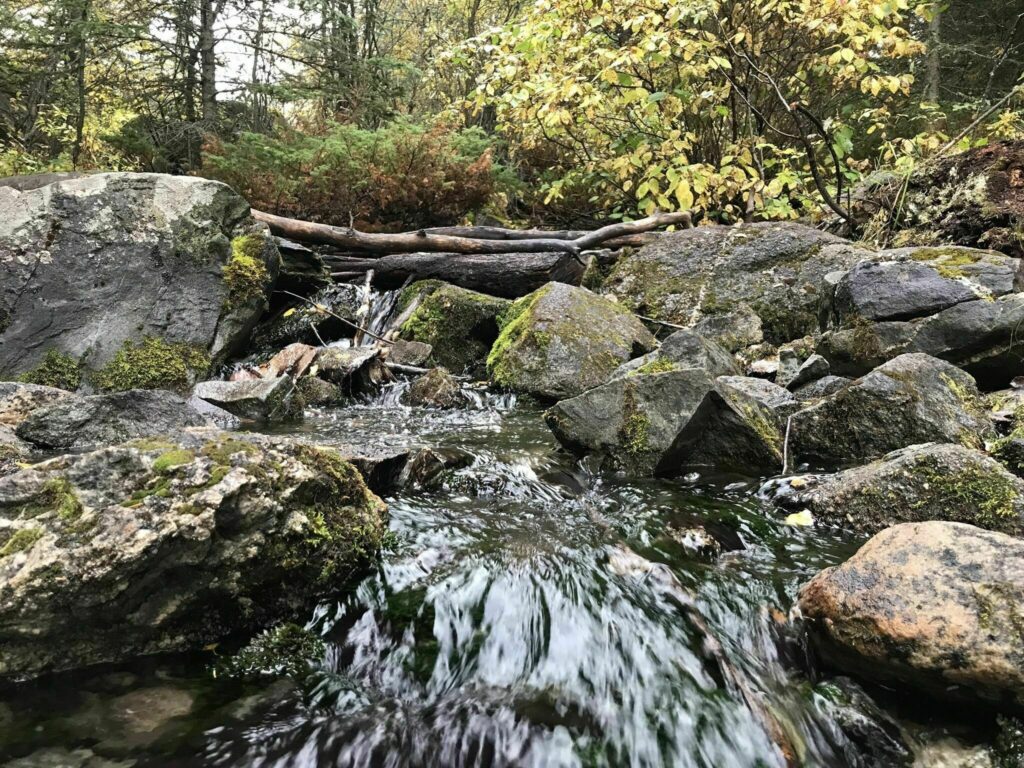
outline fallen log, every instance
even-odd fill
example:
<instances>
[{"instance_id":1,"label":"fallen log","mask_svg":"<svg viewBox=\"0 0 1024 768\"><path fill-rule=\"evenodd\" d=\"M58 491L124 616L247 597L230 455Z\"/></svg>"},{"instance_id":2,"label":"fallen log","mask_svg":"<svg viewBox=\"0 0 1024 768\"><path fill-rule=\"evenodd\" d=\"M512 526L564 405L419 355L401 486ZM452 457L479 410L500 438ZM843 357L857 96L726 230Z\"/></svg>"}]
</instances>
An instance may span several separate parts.
<instances>
[{"instance_id":1,"label":"fallen log","mask_svg":"<svg viewBox=\"0 0 1024 768\"><path fill-rule=\"evenodd\" d=\"M351 228L337 227L278 216L253 209L252 214L254 218L267 224L273 234L301 242L333 246L344 250L384 254L427 252L444 252L466 254L491 254L561 252L573 254L596 247L612 239L639 234L667 226L688 226L693 222L690 212L661 213L632 222L622 222L606 226L572 239L545 236L518 240L503 240L454 236L446 234L431 234L427 230L390 234L360 232ZM559 232L554 235L564 235L569 233Z\"/></svg>"},{"instance_id":2,"label":"fallen log","mask_svg":"<svg viewBox=\"0 0 1024 768\"><path fill-rule=\"evenodd\" d=\"M401 287L406 280L436 279L462 287L506 298L519 298L553 280L579 286L586 264L570 253L547 252L543 253L507 253L499 260L490 255L447 253L429 253L395 254L378 258L351 258L329 259L329 263L339 269L332 274L337 281L350 279L372 269L374 287L387 290Z\"/></svg>"}]
</instances>

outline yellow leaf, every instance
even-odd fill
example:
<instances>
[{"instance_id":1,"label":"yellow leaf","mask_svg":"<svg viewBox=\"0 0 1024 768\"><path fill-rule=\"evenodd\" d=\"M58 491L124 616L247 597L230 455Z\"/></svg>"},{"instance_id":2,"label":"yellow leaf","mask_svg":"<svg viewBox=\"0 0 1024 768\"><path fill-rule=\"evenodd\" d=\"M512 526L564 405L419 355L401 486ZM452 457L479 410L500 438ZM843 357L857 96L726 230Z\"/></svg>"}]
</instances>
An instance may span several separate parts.
<instances>
[{"instance_id":1,"label":"yellow leaf","mask_svg":"<svg viewBox=\"0 0 1024 768\"><path fill-rule=\"evenodd\" d=\"M287 318L291 316L296 312L296 308L291 308L286 311L282 316L283 318Z\"/></svg>"},{"instance_id":2,"label":"yellow leaf","mask_svg":"<svg viewBox=\"0 0 1024 768\"><path fill-rule=\"evenodd\" d=\"M692 207L694 202L694 197L689 184L686 180L681 180L674 190L674 194L678 202L681 209L688 209Z\"/></svg>"},{"instance_id":3,"label":"yellow leaf","mask_svg":"<svg viewBox=\"0 0 1024 768\"><path fill-rule=\"evenodd\" d=\"M809 510L803 510L803 511L791 514L785 518L784 523L792 526L805 527L813 525L813 518Z\"/></svg>"}]
</instances>

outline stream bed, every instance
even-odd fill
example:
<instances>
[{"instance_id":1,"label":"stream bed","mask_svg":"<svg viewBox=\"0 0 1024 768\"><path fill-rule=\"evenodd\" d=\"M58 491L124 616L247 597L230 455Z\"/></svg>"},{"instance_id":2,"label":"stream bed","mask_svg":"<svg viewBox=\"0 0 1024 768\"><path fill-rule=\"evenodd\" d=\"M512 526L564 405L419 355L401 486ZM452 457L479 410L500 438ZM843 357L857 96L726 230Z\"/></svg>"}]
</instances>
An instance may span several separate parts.
<instances>
[{"instance_id":1,"label":"stream bed","mask_svg":"<svg viewBox=\"0 0 1024 768\"><path fill-rule=\"evenodd\" d=\"M819 570L849 558L864 538L785 524L755 497L761 479L690 477L677 481L626 479L597 472L560 451L534 405L482 394L474 408L448 412L404 408L393 391L368 404L311 412L287 433L325 444L450 447L466 451L473 461L430 488L389 496L391 534L380 567L347 595L321 604L307 618L307 627L324 641L307 675L271 674L240 680L217 673L230 647L72 673L0 690L0 766L237 766L267 768L322 766L702 766L718 768L787 765L779 744L787 744L793 765L872 766L910 764L905 747L917 754L916 766L986 766L989 760L970 745L986 739L984 726L956 728L897 692L870 690L871 698L849 682L820 680L788 618L799 586ZM730 686L707 652L707 635L714 638L733 673L748 684L758 707Z\"/></svg>"}]
</instances>

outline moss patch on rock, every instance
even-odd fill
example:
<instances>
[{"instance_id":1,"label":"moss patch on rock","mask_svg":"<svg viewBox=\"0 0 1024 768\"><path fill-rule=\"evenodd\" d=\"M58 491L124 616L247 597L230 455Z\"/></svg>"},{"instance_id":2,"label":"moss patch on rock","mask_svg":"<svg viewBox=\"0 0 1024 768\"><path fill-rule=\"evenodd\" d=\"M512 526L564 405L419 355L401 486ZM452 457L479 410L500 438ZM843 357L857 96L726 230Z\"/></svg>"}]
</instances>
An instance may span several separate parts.
<instances>
[{"instance_id":1,"label":"moss patch on rock","mask_svg":"<svg viewBox=\"0 0 1024 768\"><path fill-rule=\"evenodd\" d=\"M18 380L22 382L53 387L70 391L77 390L81 384L83 376L81 362L68 353L62 353L55 349L49 349L45 355L41 363L35 368L19 376Z\"/></svg>"},{"instance_id":2,"label":"moss patch on rock","mask_svg":"<svg viewBox=\"0 0 1024 768\"><path fill-rule=\"evenodd\" d=\"M315 661L323 657L325 650L324 642L313 633L293 623L287 623L258 634L244 647L231 657L216 666L215 675L247 679L270 676L288 676L301 679L309 674Z\"/></svg>"},{"instance_id":3,"label":"moss patch on rock","mask_svg":"<svg viewBox=\"0 0 1024 768\"><path fill-rule=\"evenodd\" d=\"M175 391L185 390L198 378L206 374L211 364L208 353L202 348L189 344L169 342L159 337L146 336L137 345L128 340L108 364L93 375L93 381L98 388L108 391L123 391L133 389L167 389Z\"/></svg>"},{"instance_id":4,"label":"moss patch on rock","mask_svg":"<svg viewBox=\"0 0 1024 768\"><path fill-rule=\"evenodd\" d=\"M262 259L262 252L265 245L265 236L260 233L252 233L234 238L231 242L231 255L229 261L223 268L223 275L228 292L224 308L229 311L252 302L265 300L267 287L270 282L270 274Z\"/></svg>"},{"instance_id":5,"label":"moss patch on rock","mask_svg":"<svg viewBox=\"0 0 1024 768\"><path fill-rule=\"evenodd\" d=\"M407 307L420 296L420 303L400 328L399 335L402 339L430 344L433 348L431 358L434 363L458 374L467 370L475 374L482 373L487 354L498 335L498 317L509 305L510 301L435 281L422 281L408 287L400 299L400 306Z\"/></svg>"},{"instance_id":6,"label":"moss patch on rock","mask_svg":"<svg viewBox=\"0 0 1024 768\"><path fill-rule=\"evenodd\" d=\"M0 559L10 556L29 549L44 535L43 530L38 528L21 528L14 532L0 547Z\"/></svg>"}]
</instances>

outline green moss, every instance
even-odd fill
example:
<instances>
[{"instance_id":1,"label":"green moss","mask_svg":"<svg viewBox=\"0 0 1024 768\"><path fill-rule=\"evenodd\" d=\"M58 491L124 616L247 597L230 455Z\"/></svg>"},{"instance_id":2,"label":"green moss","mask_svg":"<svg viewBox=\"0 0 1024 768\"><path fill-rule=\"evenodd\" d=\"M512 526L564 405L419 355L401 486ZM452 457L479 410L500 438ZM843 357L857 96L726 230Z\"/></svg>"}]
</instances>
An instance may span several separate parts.
<instances>
[{"instance_id":1,"label":"green moss","mask_svg":"<svg viewBox=\"0 0 1024 768\"><path fill-rule=\"evenodd\" d=\"M947 509L951 521L961 517L961 521L995 530L1015 528L1019 516L1017 508L1017 488L1012 477L1003 472L993 471L976 464L968 464L958 471L951 472L947 466L937 466L932 460L922 460L915 465L913 473L928 484L929 500L916 503L916 507L927 505ZM956 515L959 509L966 513L961 516Z\"/></svg>"},{"instance_id":2,"label":"green moss","mask_svg":"<svg viewBox=\"0 0 1024 768\"><path fill-rule=\"evenodd\" d=\"M234 238L231 242L231 256L228 262L223 268L223 275L228 291L224 310L229 311L256 301L265 300L267 287L270 282L270 275L262 259L262 252L265 245L265 237L260 233L254 233Z\"/></svg>"},{"instance_id":3,"label":"green moss","mask_svg":"<svg viewBox=\"0 0 1024 768\"><path fill-rule=\"evenodd\" d=\"M678 368L677 364L667 358L656 356L655 358L634 370L631 371L626 375L631 376L646 374L654 374L674 371Z\"/></svg>"},{"instance_id":4,"label":"green moss","mask_svg":"<svg viewBox=\"0 0 1024 768\"><path fill-rule=\"evenodd\" d=\"M648 416L639 410L636 401L636 394L633 385L627 385L624 392L623 409L623 420L620 429L620 438L621 446L629 457L636 459L649 449L649 438L650 420Z\"/></svg>"},{"instance_id":5,"label":"green moss","mask_svg":"<svg viewBox=\"0 0 1024 768\"><path fill-rule=\"evenodd\" d=\"M80 362L69 354L62 353L54 349L50 349L36 368L21 375L18 380L27 383L53 387L70 391L77 390L82 381L82 368Z\"/></svg>"},{"instance_id":6,"label":"green moss","mask_svg":"<svg viewBox=\"0 0 1024 768\"><path fill-rule=\"evenodd\" d=\"M192 451L184 449L173 449L162 454L153 462L153 470L159 473L166 473L174 468L188 463L194 460L195 455Z\"/></svg>"},{"instance_id":7,"label":"green moss","mask_svg":"<svg viewBox=\"0 0 1024 768\"><path fill-rule=\"evenodd\" d=\"M6 540L0 550L0 559L4 558L29 549L43 536L43 530L38 528L23 528L18 530Z\"/></svg>"},{"instance_id":8,"label":"green moss","mask_svg":"<svg viewBox=\"0 0 1024 768\"><path fill-rule=\"evenodd\" d=\"M297 625L288 623L263 632L255 637L242 649L228 660L218 665L215 671L215 675L242 678L251 678L267 676L287 676L304 678L312 671L313 665L323 657L325 650L324 642L313 633Z\"/></svg>"},{"instance_id":9,"label":"green moss","mask_svg":"<svg viewBox=\"0 0 1024 768\"><path fill-rule=\"evenodd\" d=\"M210 366L210 360L207 352L198 346L182 343L168 342L158 337L146 336L137 346L128 340L104 368L94 374L94 382L98 388L109 391L122 391L132 389L167 389L181 391L187 389L196 378L206 374Z\"/></svg>"},{"instance_id":10,"label":"green moss","mask_svg":"<svg viewBox=\"0 0 1024 768\"><path fill-rule=\"evenodd\" d=\"M66 477L56 476L47 480L38 493L28 501L9 508L6 514L11 517L16 517L24 519L34 518L44 514L53 513L64 522L71 522L80 517L83 510L83 506L74 491L73 487Z\"/></svg>"},{"instance_id":11,"label":"green moss","mask_svg":"<svg viewBox=\"0 0 1024 768\"><path fill-rule=\"evenodd\" d=\"M981 259L981 255L959 248L950 247L946 248L917 248L910 257L916 261L932 261L941 260L943 264L951 267L962 266L976 263Z\"/></svg>"},{"instance_id":12,"label":"green moss","mask_svg":"<svg viewBox=\"0 0 1024 768\"><path fill-rule=\"evenodd\" d=\"M491 348L487 358L487 368L492 381L503 386L511 386L513 382L512 371L507 363L507 356L510 351L524 342L534 307L552 289L549 284L517 300L498 316L499 334Z\"/></svg>"},{"instance_id":13,"label":"green moss","mask_svg":"<svg viewBox=\"0 0 1024 768\"><path fill-rule=\"evenodd\" d=\"M681 278L664 265L653 260L633 258L619 260L605 284L606 289L611 288L619 297L622 304L634 313L669 322L685 323L692 309L697 303L708 277L700 276ZM706 292L700 310L705 314L712 314L719 308L717 298L712 296L711 309L704 305L708 297ZM629 290L615 290L616 284L629 285ZM685 307L685 310L673 311L676 306Z\"/></svg>"},{"instance_id":14,"label":"green moss","mask_svg":"<svg viewBox=\"0 0 1024 768\"><path fill-rule=\"evenodd\" d=\"M201 449L201 455L211 459L217 464L230 466L232 457L237 454L254 455L259 453L258 447L253 443L233 438L226 438L205 443Z\"/></svg>"},{"instance_id":15,"label":"green moss","mask_svg":"<svg viewBox=\"0 0 1024 768\"><path fill-rule=\"evenodd\" d=\"M776 423L767 415L764 408L753 402L740 402L733 405L743 417L746 424L781 461L782 455L782 446L784 438Z\"/></svg>"}]
</instances>

